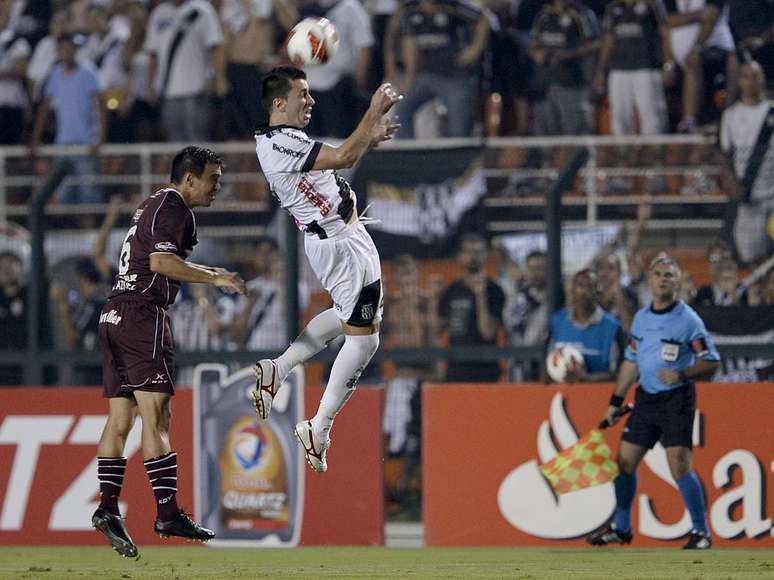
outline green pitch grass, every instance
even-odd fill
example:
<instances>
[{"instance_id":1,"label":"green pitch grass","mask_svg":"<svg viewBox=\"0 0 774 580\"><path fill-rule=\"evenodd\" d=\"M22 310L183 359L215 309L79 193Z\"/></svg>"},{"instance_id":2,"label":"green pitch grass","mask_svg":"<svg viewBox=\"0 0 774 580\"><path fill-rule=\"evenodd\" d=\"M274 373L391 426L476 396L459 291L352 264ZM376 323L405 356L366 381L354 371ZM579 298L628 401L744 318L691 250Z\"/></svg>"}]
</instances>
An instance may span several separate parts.
<instances>
[{"instance_id":1,"label":"green pitch grass","mask_svg":"<svg viewBox=\"0 0 774 580\"><path fill-rule=\"evenodd\" d=\"M426 549L344 548L305 548L280 550L193 548L186 547L146 548L140 546L141 556L138 561L122 559L108 548L0 548L0 580L21 578L55 580L76 578L96 580L129 579L148 579L181 580L209 578L223 580L266 578L321 578L380 579L457 578L592 579L596 580L639 579L755 579L774 578L774 550L717 549L705 552L686 552L675 549L510 549L504 548Z\"/></svg>"}]
</instances>

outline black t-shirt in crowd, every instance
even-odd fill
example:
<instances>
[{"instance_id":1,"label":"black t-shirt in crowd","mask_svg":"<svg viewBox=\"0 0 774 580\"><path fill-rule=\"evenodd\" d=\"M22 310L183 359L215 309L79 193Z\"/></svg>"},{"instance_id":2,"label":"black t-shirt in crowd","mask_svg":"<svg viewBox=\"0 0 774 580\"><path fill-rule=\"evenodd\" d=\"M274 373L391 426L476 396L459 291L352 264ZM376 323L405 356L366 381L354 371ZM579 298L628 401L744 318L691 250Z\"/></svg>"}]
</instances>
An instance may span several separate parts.
<instances>
[{"instance_id":1,"label":"black t-shirt in crowd","mask_svg":"<svg viewBox=\"0 0 774 580\"><path fill-rule=\"evenodd\" d=\"M456 57L470 44L476 24L482 15L479 8L465 0L437 0L433 3L437 9L432 13L425 12L418 0L410 0L405 4L401 25L402 34L411 36L416 44L418 55L418 69L422 72L431 72L444 75L468 75L476 70L477 64L466 67L459 67L454 64Z\"/></svg>"},{"instance_id":2,"label":"black t-shirt in crowd","mask_svg":"<svg viewBox=\"0 0 774 580\"><path fill-rule=\"evenodd\" d=\"M571 3L562 9L558 9L552 4L546 5L537 18L533 30L533 41L540 47L546 49L575 50L598 35L598 29L596 17L589 9L578 3ZM567 87L584 87L587 83L582 59L556 62L549 65L546 74L551 84Z\"/></svg>"},{"instance_id":3,"label":"black t-shirt in crowd","mask_svg":"<svg viewBox=\"0 0 774 580\"><path fill-rule=\"evenodd\" d=\"M633 70L656 69L660 67L663 59L660 29L666 22L666 13L661 0L616 0L609 5L605 14L603 28L606 34L613 34L614 43L609 63L610 70Z\"/></svg>"},{"instance_id":4,"label":"black t-shirt in crowd","mask_svg":"<svg viewBox=\"0 0 774 580\"><path fill-rule=\"evenodd\" d=\"M728 0L729 14L729 24L735 41L755 37L759 37L774 26L774 0Z\"/></svg>"},{"instance_id":5,"label":"black t-shirt in crowd","mask_svg":"<svg viewBox=\"0 0 774 580\"><path fill-rule=\"evenodd\" d=\"M461 280L457 280L450 285L443 294L439 303L439 314L446 321L451 345L496 345L496 338L488 340L481 336L479 329L475 293ZM490 382L498 380L500 373L499 363L495 362L462 362L450 361L447 370L446 381L483 381ZM487 283L487 304L490 315L502 324L506 296L504 292L498 284L488 278Z\"/></svg>"},{"instance_id":6,"label":"black t-shirt in crowd","mask_svg":"<svg viewBox=\"0 0 774 580\"><path fill-rule=\"evenodd\" d=\"M0 291L0 327L2 330L0 333L0 349L8 349L17 350L26 349L27 345L27 331L26 322L27 310L26 306L27 298L26 288L22 288L8 296L5 291Z\"/></svg>"}]
</instances>

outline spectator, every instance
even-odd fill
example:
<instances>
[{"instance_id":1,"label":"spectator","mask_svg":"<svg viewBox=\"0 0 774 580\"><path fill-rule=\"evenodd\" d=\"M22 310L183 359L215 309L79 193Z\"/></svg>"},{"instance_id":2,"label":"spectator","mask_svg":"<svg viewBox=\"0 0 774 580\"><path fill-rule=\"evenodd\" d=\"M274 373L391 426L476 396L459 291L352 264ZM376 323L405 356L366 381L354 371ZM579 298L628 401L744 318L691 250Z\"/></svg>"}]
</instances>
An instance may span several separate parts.
<instances>
[{"instance_id":1,"label":"spectator","mask_svg":"<svg viewBox=\"0 0 774 580\"><path fill-rule=\"evenodd\" d=\"M223 34L218 16L212 5L204 0L175 0L176 9L171 24L161 29L159 34L146 36L145 49L152 55L153 99L161 103L161 120L167 140L178 142L207 141L210 110L209 101L211 96L225 97L228 85L225 72L225 54L223 44Z\"/></svg>"},{"instance_id":2,"label":"spectator","mask_svg":"<svg viewBox=\"0 0 774 580\"><path fill-rule=\"evenodd\" d=\"M728 243L721 239L716 239L708 247L706 256L711 280L711 283L703 286L698 289L692 306L711 306L722 299L722 292L720 289L720 280L721 268L724 263L733 259L733 255L731 247Z\"/></svg>"},{"instance_id":3,"label":"spectator","mask_svg":"<svg viewBox=\"0 0 774 580\"><path fill-rule=\"evenodd\" d=\"M458 259L465 271L464 275L446 288L439 301L439 312L442 328L448 332L450 346L496 346L498 332L503 326L503 314L505 302L505 294L499 285L488 277L484 269L487 257L486 241L480 235L471 233L463 236ZM500 368L498 362L470 362L451 360L448 365L445 381L494 382L500 378Z\"/></svg>"},{"instance_id":4,"label":"spectator","mask_svg":"<svg viewBox=\"0 0 774 580\"><path fill-rule=\"evenodd\" d=\"M406 96L397 109L397 114L403 121L397 137L404 138L413 138L415 134L414 115L421 106L433 99L439 99L446 109L446 135L450 137L470 137L473 127L476 95L481 57L488 38L489 26L485 12L465 0L410 0L403 7L401 25L401 50L404 69Z\"/></svg>"},{"instance_id":5,"label":"spectator","mask_svg":"<svg viewBox=\"0 0 774 580\"><path fill-rule=\"evenodd\" d=\"M169 316L176 347L183 352L208 351L212 352L234 350L234 345L228 334L228 329L234 317L235 302L232 297L221 293L207 285L201 284L184 284L178 298L169 308ZM195 366L184 366L179 369L176 379L178 385L192 385Z\"/></svg>"},{"instance_id":6,"label":"spectator","mask_svg":"<svg viewBox=\"0 0 774 580\"><path fill-rule=\"evenodd\" d=\"M774 268L772 268L766 274L762 281L762 292L761 303L764 305L774 305Z\"/></svg>"},{"instance_id":7,"label":"spectator","mask_svg":"<svg viewBox=\"0 0 774 580\"><path fill-rule=\"evenodd\" d=\"M387 491L388 503L393 502L396 508L406 515L419 507L419 491L416 481L420 478L421 425L421 385L426 380L432 380L436 375L434 362L430 361L397 364L394 375L387 383L383 427L386 438L388 457L395 461L397 476L388 479ZM385 296L385 319L383 327L383 335L390 348L408 349L431 347L437 334L438 320L438 309L437 300L440 287L440 280L431 280L432 290L426 293L419 287L417 264L413 257L403 254L394 259L393 277L397 282L397 287Z\"/></svg>"},{"instance_id":8,"label":"spectator","mask_svg":"<svg viewBox=\"0 0 774 580\"><path fill-rule=\"evenodd\" d=\"M587 381L592 382L614 380L618 366L622 359L626 341L626 336L618 320L602 308L599 303L599 280L594 270L584 269L576 273L573 277L570 292L571 306L554 313L551 318L550 327L549 352L559 346L570 345L578 349L583 355L585 366L577 372L568 375L567 382Z\"/></svg>"},{"instance_id":9,"label":"spectator","mask_svg":"<svg viewBox=\"0 0 774 580\"><path fill-rule=\"evenodd\" d=\"M50 297L58 317L59 327L63 330L66 349L72 350L97 351L97 338L99 319L102 308L106 302L106 290L99 272L91 258L80 258L75 265L76 287L69 291L59 282L52 282L50 289ZM101 384L102 378L101 368L98 364L96 367L75 366L75 383L90 385Z\"/></svg>"},{"instance_id":10,"label":"spectator","mask_svg":"<svg viewBox=\"0 0 774 580\"><path fill-rule=\"evenodd\" d=\"M389 38L394 41L394 34L388 35L387 31L391 17L399 11L400 4L398 0L366 0L365 5L371 18L371 26L374 38L374 44L372 54L372 64L369 71L368 92L375 90L388 75L386 74L385 57L389 52L386 42Z\"/></svg>"},{"instance_id":11,"label":"spectator","mask_svg":"<svg viewBox=\"0 0 774 580\"><path fill-rule=\"evenodd\" d=\"M719 75L725 75L727 98L727 103L734 99L736 71L738 63L734 50L734 44L728 23L728 15L724 5L725 0L666 0L665 4L667 8L673 54L683 73L682 92L682 119L677 128L679 132L692 133L697 131L697 125L704 101L706 81L710 82L709 90L713 79Z\"/></svg>"},{"instance_id":12,"label":"spectator","mask_svg":"<svg viewBox=\"0 0 774 580\"><path fill-rule=\"evenodd\" d=\"M38 103L42 97L42 89L58 59L58 38L67 32L69 21L69 10L65 8L55 12L50 22L50 33L40 40L35 46L27 67L26 76L31 86L32 99L34 103Z\"/></svg>"},{"instance_id":13,"label":"spectator","mask_svg":"<svg viewBox=\"0 0 774 580\"><path fill-rule=\"evenodd\" d=\"M276 21L281 32L286 32L298 21L298 10L292 0L222 0L220 14L224 29L227 64L226 74L230 90L226 104L226 119L229 138L251 138L255 129L261 122L261 79L274 65L276 60L275 45Z\"/></svg>"},{"instance_id":14,"label":"spectator","mask_svg":"<svg viewBox=\"0 0 774 580\"><path fill-rule=\"evenodd\" d=\"M618 255L614 253L606 253L595 260L595 270L599 278L601 291L599 298L599 303L602 309L614 316L620 323L624 331L628 334L635 314L638 308L638 300L637 293L629 285L625 285L623 281L623 274L621 261Z\"/></svg>"},{"instance_id":15,"label":"spectator","mask_svg":"<svg viewBox=\"0 0 774 580\"><path fill-rule=\"evenodd\" d=\"M4 329L0 333L0 350L21 350L26 348L27 340L27 293L23 278L23 265L21 259L13 252L5 251L0 254L0 326ZM19 385L23 383L23 373L21 365L2 365L0 369L0 385Z\"/></svg>"},{"instance_id":16,"label":"spectator","mask_svg":"<svg viewBox=\"0 0 774 580\"><path fill-rule=\"evenodd\" d=\"M238 298L235 306L236 314L233 319L231 331L239 348L255 351L273 351L282 349L287 343L286 316L286 302L284 265L276 241L265 236L257 241L253 262L254 277L246 283L247 294ZM306 286L299 284L300 310L305 309L309 301L309 293Z\"/></svg>"},{"instance_id":17,"label":"spectator","mask_svg":"<svg viewBox=\"0 0 774 580\"><path fill-rule=\"evenodd\" d=\"M124 116L119 112L125 98L128 80L124 54L127 42L131 35L131 22L125 15L117 14L111 18L106 4L99 0L92 0L87 11L88 23L87 38L78 55L92 64L96 70L100 88L107 108L107 140L111 142L127 142L131 140L131 128L126 124Z\"/></svg>"},{"instance_id":18,"label":"spectator","mask_svg":"<svg viewBox=\"0 0 774 580\"><path fill-rule=\"evenodd\" d=\"M739 279L738 265L732 258L722 261L718 269L718 273L717 284L713 286L713 292L710 296L710 302L705 301L699 305L706 306L738 306L747 304L747 294Z\"/></svg>"},{"instance_id":19,"label":"spectator","mask_svg":"<svg viewBox=\"0 0 774 580\"><path fill-rule=\"evenodd\" d=\"M525 260L524 279L514 294L510 296L506 307L505 322L511 344L515 346L529 346L545 344L548 332L548 320L545 303L546 281L546 256L544 252L539 250L534 250L527 255ZM521 362L512 364L509 379L514 382L532 382L540 379L540 365L534 362Z\"/></svg>"},{"instance_id":20,"label":"spectator","mask_svg":"<svg viewBox=\"0 0 774 580\"><path fill-rule=\"evenodd\" d=\"M729 158L731 179L736 189L736 214L733 226L733 237L739 258L746 263L754 262L766 255L768 243L767 225L769 212L774 208L774 189L771 184L774 174L774 150L771 145L772 127L774 120L774 107L764 96L765 82L762 69L755 61L742 64L739 78L740 100L725 111L722 118L720 139L721 147ZM761 155L755 155L756 147L760 148Z\"/></svg>"},{"instance_id":21,"label":"spectator","mask_svg":"<svg viewBox=\"0 0 774 580\"><path fill-rule=\"evenodd\" d=\"M96 155L98 148L104 141L105 122L97 77L92 69L76 61L76 40L74 36L65 34L58 39L58 51L60 61L51 72L43 91L43 99L37 112L32 139L31 155L35 157L49 113L53 108L56 118L55 143L59 145L88 145L91 149L89 154L74 155L62 158L71 164L73 175L82 180L86 178L93 180L98 173L98 159ZM100 188L87 181L79 184L67 186L60 191L58 199L61 204L104 202L104 194Z\"/></svg>"},{"instance_id":22,"label":"spectator","mask_svg":"<svg viewBox=\"0 0 774 580\"><path fill-rule=\"evenodd\" d=\"M540 77L545 91L545 97L536 103L534 113L535 135L575 135L589 133L592 129L588 71L589 57L599 49L597 19L592 12L581 4L568 0L554 0L545 5L536 20L529 49L530 55L538 67L537 73Z\"/></svg>"},{"instance_id":23,"label":"spectator","mask_svg":"<svg viewBox=\"0 0 774 580\"><path fill-rule=\"evenodd\" d=\"M25 72L31 49L27 40L19 35L11 26L11 20L13 3L7 1L0 3L0 145L15 145L21 143L25 117L28 107L28 100L24 84Z\"/></svg>"},{"instance_id":24,"label":"spectator","mask_svg":"<svg viewBox=\"0 0 774 580\"><path fill-rule=\"evenodd\" d=\"M121 112L126 118L127 123L131 129L131 140L140 142L157 141L161 139L159 107L153 91L154 73L152 69L152 55L145 45L146 38L159 38L172 23L175 16L175 6L170 2L159 2L149 14L144 0L129 0L124 6L125 13L129 21L131 30L124 52L124 66L128 74L127 94L124 100Z\"/></svg>"},{"instance_id":25,"label":"spectator","mask_svg":"<svg viewBox=\"0 0 774 580\"><path fill-rule=\"evenodd\" d=\"M368 78L374 41L369 15L359 0L317 0L321 7L328 8L324 15L336 28L339 40L338 49L333 59L324 65L306 69L308 83L314 99L316 112L312 117L306 131L311 135L326 137L346 138L355 128L355 122L368 107L367 87Z\"/></svg>"},{"instance_id":26,"label":"spectator","mask_svg":"<svg viewBox=\"0 0 774 580\"><path fill-rule=\"evenodd\" d=\"M736 45L738 59L742 62L753 60L761 64L770 88L774 80L774 3L770 0L727 0L729 15L729 24Z\"/></svg>"},{"instance_id":27,"label":"spectator","mask_svg":"<svg viewBox=\"0 0 774 580\"><path fill-rule=\"evenodd\" d=\"M609 68L607 87L610 109L612 131L615 136L634 134L637 120L640 134L658 134L666 132L667 116L662 71L672 73L674 65L668 28L666 24L666 14L660 0L645 0L634 3L626 0L616 0L608 5L603 23L604 39L594 83L595 92L601 95L605 93L605 70Z\"/></svg>"}]
</instances>

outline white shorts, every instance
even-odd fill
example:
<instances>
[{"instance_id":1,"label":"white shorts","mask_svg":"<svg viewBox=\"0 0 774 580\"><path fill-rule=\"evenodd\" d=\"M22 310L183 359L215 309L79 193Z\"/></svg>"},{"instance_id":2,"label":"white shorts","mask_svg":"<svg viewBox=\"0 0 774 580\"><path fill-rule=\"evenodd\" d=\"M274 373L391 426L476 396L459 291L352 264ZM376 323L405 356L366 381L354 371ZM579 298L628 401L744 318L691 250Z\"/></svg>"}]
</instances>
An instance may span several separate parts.
<instances>
[{"instance_id":1,"label":"white shorts","mask_svg":"<svg viewBox=\"0 0 774 580\"><path fill-rule=\"evenodd\" d=\"M370 236L361 223L357 222L335 237L323 239L311 234L305 235L305 250L310 264L318 279L334 301L335 312L342 321L351 325L365 327L381 321L383 309L383 295L380 262L378 252Z\"/></svg>"},{"instance_id":2,"label":"white shorts","mask_svg":"<svg viewBox=\"0 0 774 580\"><path fill-rule=\"evenodd\" d=\"M667 118L667 111L661 70L614 70L609 73L608 80L608 93L609 97L612 131L614 135L629 135L635 132L635 117L638 115L640 134L660 134L666 132Z\"/></svg>"}]
</instances>

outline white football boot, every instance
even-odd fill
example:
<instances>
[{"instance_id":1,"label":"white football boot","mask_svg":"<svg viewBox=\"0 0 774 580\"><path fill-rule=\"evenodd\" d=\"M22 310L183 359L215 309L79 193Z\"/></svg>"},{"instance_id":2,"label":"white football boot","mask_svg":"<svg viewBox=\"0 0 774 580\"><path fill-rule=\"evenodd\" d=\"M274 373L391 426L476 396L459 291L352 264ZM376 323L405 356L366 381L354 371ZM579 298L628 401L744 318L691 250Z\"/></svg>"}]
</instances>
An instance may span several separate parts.
<instances>
[{"instance_id":1,"label":"white football boot","mask_svg":"<svg viewBox=\"0 0 774 580\"><path fill-rule=\"evenodd\" d=\"M252 393L254 407L259 418L263 420L268 419L272 406L273 401L281 385L277 372L276 364L272 360L266 359L261 359L255 366L254 370L256 378L256 386Z\"/></svg>"},{"instance_id":2,"label":"white football boot","mask_svg":"<svg viewBox=\"0 0 774 580\"><path fill-rule=\"evenodd\" d=\"M306 420L296 424L294 431L297 439L303 448L305 453L305 457L310 466L317 472L325 472L327 469L326 455L331 443L330 439L322 440L314 431L310 420Z\"/></svg>"}]
</instances>

